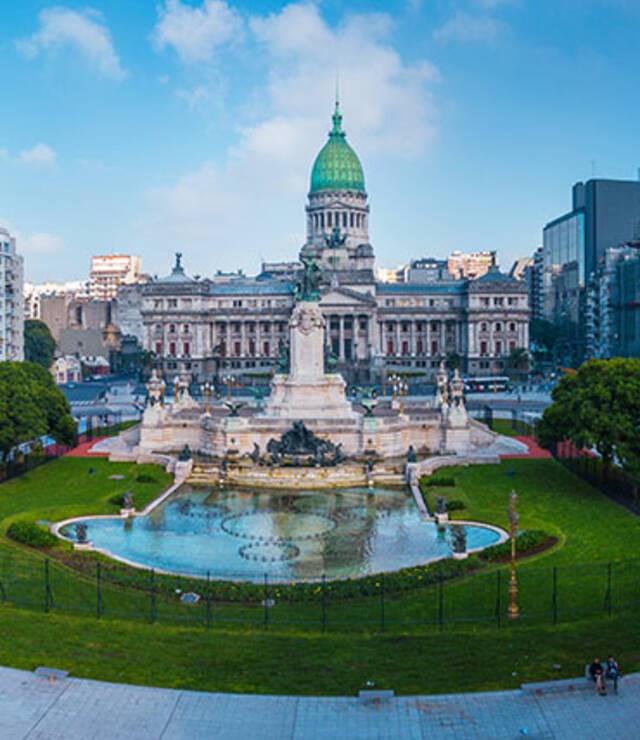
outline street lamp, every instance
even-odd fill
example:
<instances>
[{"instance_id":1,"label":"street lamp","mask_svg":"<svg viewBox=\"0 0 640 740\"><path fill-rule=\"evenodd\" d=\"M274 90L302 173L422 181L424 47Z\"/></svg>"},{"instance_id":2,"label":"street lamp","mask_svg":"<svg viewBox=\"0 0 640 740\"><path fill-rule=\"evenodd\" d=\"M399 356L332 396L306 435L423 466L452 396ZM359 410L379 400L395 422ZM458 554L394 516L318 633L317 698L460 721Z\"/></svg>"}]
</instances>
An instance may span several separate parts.
<instances>
[{"instance_id":1,"label":"street lamp","mask_svg":"<svg viewBox=\"0 0 640 740\"><path fill-rule=\"evenodd\" d=\"M516 507L517 501L517 494L513 489L510 496L508 517L509 515L511 546L511 567L509 593L508 618L513 621L519 617L518 594L518 589L516 571L516 540L518 529L519 518Z\"/></svg>"},{"instance_id":2,"label":"street lamp","mask_svg":"<svg viewBox=\"0 0 640 740\"><path fill-rule=\"evenodd\" d=\"M205 414L209 416L210 410L210 399L214 391L214 387L213 384L207 381L201 385L201 390L204 396L205 400Z\"/></svg>"}]
</instances>

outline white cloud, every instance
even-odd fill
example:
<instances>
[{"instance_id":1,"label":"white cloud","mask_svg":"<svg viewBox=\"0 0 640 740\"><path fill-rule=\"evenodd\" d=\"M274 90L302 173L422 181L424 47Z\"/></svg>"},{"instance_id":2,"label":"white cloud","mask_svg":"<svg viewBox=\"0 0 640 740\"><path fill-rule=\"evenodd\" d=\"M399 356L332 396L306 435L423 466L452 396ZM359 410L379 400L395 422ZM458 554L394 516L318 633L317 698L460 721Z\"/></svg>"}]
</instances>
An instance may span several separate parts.
<instances>
[{"instance_id":1,"label":"white cloud","mask_svg":"<svg viewBox=\"0 0 640 740\"><path fill-rule=\"evenodd\" d=\"M42 10L38 16L40 26L38 31L31 36L16 42L17 49L27 58L37 58L40 54L55 53L66 48L73 49L94 66L102 76L120 80L126 76L114 47L109 29L105 24L101 13L88 9L77 11L63 7L53 7Z\"/></svg>"},{"instance_id":2,"label":"white cloud","mask_svg":"<svg viewBox=\"0 0 640 740\"><path fill-rule=\"evenodd\" d=\"M0 148L0 161L9 159L9 154L8 150L4 149L5 148Z\"/></svg>"},{"instance_id":3,"label":"white cloud","mask_svg":"<svg viewBox=\"0 0 640 740\"><path fill-rule=\"evenodd\" d=\"M48 145L43 143L39 143L29 149L22 151L19 156L19 161L24 164L41 167L50 167L56 165L57 157L55 150Z\"/></svg>"},{"instance_id":4,"label":"white cloud","mask_svg":"<svg viewBox=\"0 0 640 740\"><path fill-rule=\"evenodd\" d=\"M149 216L137 225L140 239L152 243L162 240L184 245L192 271L209 273L215 268L256 267L261 254L295 257L304 237L304 202L311 165L330 128L336 75L339 69L344 124L350 141L366 164L373 158L419 158L428 148L435 134L436 110L431 91L439 73L428 60L406 62L391 42L392 19L383 13L351 16L334 26L327 23L316 5L295 3L269 15L250 18L246 42L261 61L266 79L249 99L252 118L239 121L236 142L223 162L206 162L174 183L148 190ZM220 82L208 78L209 68L201 70L203 91L191 87L197 103ZM300 226L296 236L291 235L291 227Z\"/></svg>"},{"instance_id":5,"label":"white cloud","mask_svg":"<svg viewBox=\"0 0 640 740\"><path fill-rule=\"evenodd\" d=\"M457 11L444 25L435 31L435 38L442 42L473 43L480 43L489 44L493 43L509 28L503 21L487 16L475 16L462 11Z\"/></svg>"},{"instance_id":6,"label":"white cloud","mask_svg":"<svg viewBox=\"0 0 640 740\"><path fill-rule=\"evenodd\" d=\"M173 48L183 62L192 63L210 61L220 46L238 41L243 35L243 22L238 13L222 0L206 0L199 6L193 6L183 3L179 0L166 0L159 12L159 18L152 35L153 44L159 51L169 47Z\"/></svg>"},{"instance_id":7,"label":"white cloud","mask_svg":"<svg viewBox=\"0 0 640 740\"><path fill-rule=\"evenodd\" d=\"M61 237L45 232L35 232L18 238L19 245L18 249L22 254L29 255L50 255L57 254L63 251L64 247L64 242Z\"/></svg>"}]
</instances>

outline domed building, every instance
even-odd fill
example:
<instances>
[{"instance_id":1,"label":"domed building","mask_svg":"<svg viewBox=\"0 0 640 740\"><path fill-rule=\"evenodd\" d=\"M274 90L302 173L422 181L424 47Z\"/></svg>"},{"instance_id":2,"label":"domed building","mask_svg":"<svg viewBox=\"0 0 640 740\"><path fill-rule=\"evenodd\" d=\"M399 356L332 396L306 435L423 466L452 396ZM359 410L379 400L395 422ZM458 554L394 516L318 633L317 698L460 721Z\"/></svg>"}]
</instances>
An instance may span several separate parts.
<instances>
[{"instance_id":1,"label":"domed building","mask_svg":"<svg viewBox=\"0 0 640 740\"><path fill-rule=\"evenodd\" d=\"M329 136L313 162L306 206L306 238L299 257L314 259L324 270L320 304L326 323L326 354L332 353L338 368L350 382L376 382L389 373L412 369L427 382L433 381L442 359L458 356L462 371L469 375L503 375L511 350L528 346L528 293L526 284L495 271L481 280L456 279L448 273L446 260L416 259L395 282L376 281L374 252L369 239L369 207L363 167L344 130L340 104L336 101ZM141 288L145 348L157 355L158 364L168 377L187 373L200 382L232 374L260 375L276 367L288 337L288 323L294 304L294 290L302 264L296 261L263 263L261 272L252 278L240 273L216 273L213 265L211 278L189 278L179 259L169 277L157 278Z\"/></svg>"}]
</instances>

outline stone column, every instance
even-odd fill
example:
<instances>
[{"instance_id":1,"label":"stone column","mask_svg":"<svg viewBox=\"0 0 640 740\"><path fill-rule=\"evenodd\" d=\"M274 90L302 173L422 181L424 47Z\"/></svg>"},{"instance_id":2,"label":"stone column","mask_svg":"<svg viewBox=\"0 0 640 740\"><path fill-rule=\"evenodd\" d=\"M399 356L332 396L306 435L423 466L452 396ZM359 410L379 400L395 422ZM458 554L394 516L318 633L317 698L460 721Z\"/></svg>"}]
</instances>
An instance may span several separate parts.
<instances>
[{"instance_id":1,"label":"stone column","mask_svg":"<svg viewBox=\"0 0 640 740\"><path fill-rule=\"evenodd\" d=\"M398 318L395 318L395 356L401 356L401 343L400 326L400 322Z\"/></svg>"},{"instance_id":2,"label":"stone column","mask_svg":"<svg viewBox=\"0 0 640 740\"><path fill-rule=\"evenodd\" d=\"M339 358L341 361L345 361L344 344L344 318L341 314L338 318L339 326Z\"/></svg>"}]
</instances>

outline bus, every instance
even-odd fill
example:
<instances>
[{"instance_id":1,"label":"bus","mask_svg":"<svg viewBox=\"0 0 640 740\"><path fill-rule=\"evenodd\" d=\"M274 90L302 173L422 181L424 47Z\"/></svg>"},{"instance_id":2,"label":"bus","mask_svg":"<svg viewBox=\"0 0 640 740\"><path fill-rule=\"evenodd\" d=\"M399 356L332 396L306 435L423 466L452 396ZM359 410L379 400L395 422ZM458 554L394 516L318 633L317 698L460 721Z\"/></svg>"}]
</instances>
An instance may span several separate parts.
<instances>
[{"instance_id":1,"label":"bus","mask_svg":"<svg viewBox=\"0 0 640 740\"><path fill-rule=\"evenodd\" d=\"M465 389L466 393L494 393L506 391L510 389L510 380L508 376L487 376L483 377L473 377L464 379Z\"/></svg>"}]
</instances>

